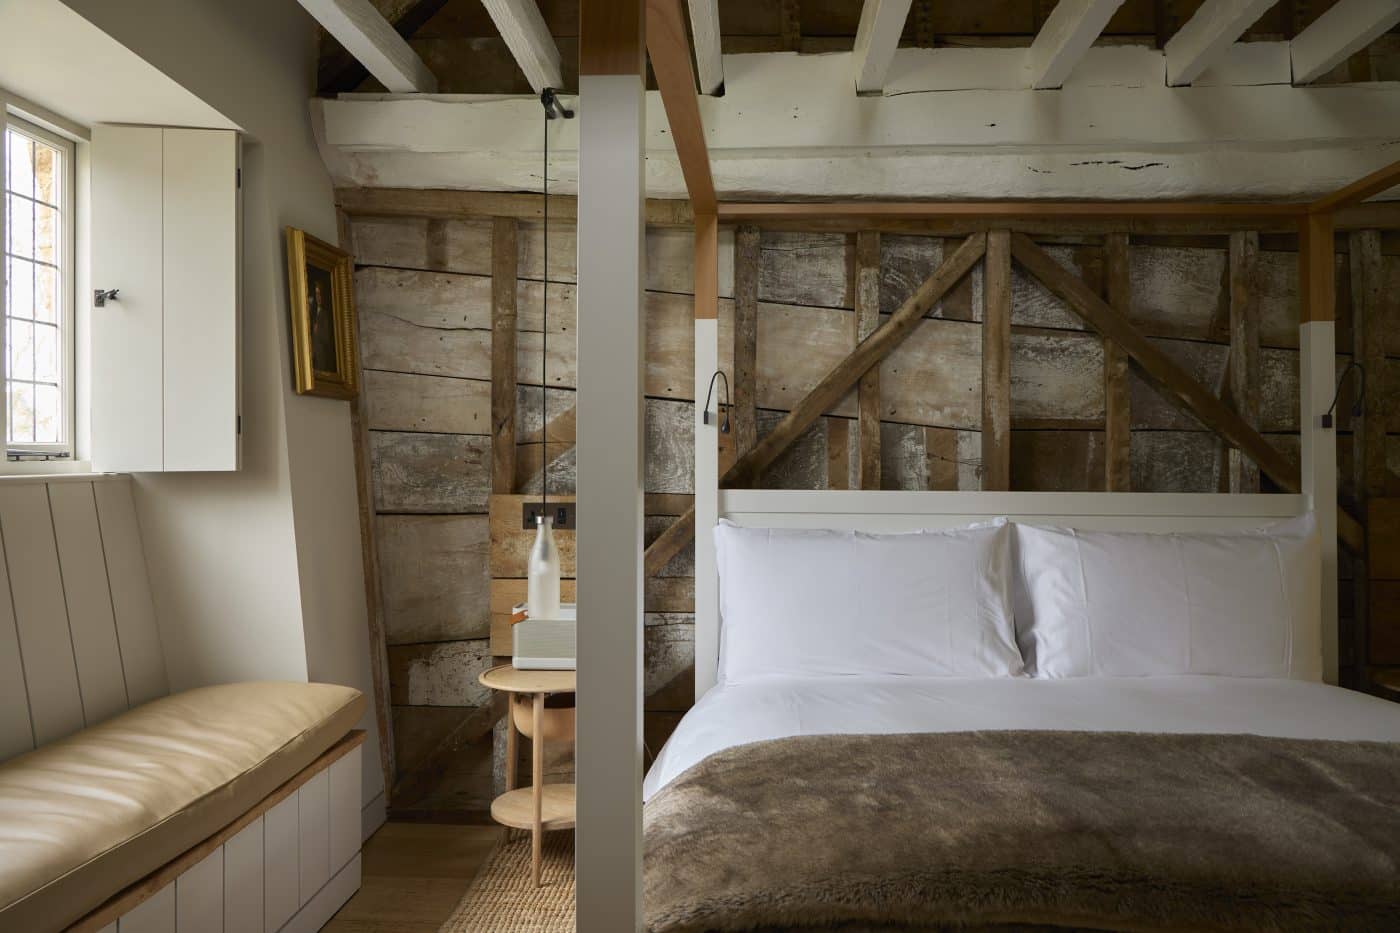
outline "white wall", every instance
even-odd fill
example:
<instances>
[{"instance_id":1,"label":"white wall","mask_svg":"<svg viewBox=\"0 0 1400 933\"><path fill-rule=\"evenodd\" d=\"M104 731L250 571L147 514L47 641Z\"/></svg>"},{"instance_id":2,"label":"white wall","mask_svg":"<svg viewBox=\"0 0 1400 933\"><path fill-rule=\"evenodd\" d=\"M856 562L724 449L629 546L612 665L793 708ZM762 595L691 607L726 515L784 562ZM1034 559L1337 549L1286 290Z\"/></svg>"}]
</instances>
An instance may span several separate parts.
<instances>
[{"instance_id":1,"label":"white wall","mask_svg":"<svg viewBox=\"0 0 1400 933\"><path fill-rule=\"evenodd\" d=\"M63 2L247 131L250 140L244 154L244 338L243 399L244 469L236 474L137 476L137 501L173 688L246 678L312 679L350 684L370 693L371 683L349 408L345 402L296 396L291 385L283 228L291 224L332 242L337 238L332 186L313 141L306 102L313 92L317 49L314 22L292 0L66 0ZM377 754L364 755L364 787L367 804L384 791ZM360 725L370 732L369 749L377 748L377 726L371 712Z\"/></svg>"}]
</instances>

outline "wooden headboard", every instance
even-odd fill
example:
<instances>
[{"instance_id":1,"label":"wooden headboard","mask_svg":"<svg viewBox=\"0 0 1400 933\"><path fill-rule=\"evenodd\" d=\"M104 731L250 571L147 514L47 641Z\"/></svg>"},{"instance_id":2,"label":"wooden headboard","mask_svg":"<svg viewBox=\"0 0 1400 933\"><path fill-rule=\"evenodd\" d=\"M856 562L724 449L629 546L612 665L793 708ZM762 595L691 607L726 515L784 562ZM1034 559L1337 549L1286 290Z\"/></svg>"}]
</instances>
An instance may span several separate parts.
<instances>
[{"instance_id":1,"label":"wooden headboard","mask_svg":"<svg viewBox=\"0 0 1400 933\"><path fill-rule=\"evenodd\" d=\"M34 749L169 692L167 673L154 611L129 476L0 477L0 761Z\"/></svg>"}]
</instances>

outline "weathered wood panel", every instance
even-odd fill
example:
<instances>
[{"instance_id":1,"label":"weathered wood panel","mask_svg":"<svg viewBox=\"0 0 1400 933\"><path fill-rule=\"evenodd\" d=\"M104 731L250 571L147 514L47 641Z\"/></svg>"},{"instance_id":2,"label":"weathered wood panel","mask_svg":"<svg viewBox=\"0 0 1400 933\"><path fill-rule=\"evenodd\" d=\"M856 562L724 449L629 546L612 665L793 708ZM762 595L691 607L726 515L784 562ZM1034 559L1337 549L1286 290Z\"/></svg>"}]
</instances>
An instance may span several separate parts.
<instances>
[{"instance_id":1,"label":"weathered wood panel","mask_svg":"<svg viewBox=\"0 0 1400 933\"><path fill-rule=\"evenodd\" d=\"M938 268L944 258L945 240L935 237L881 234L881 268L880 289L882 314L892 314L913 291ZM962 282L936 303L926 316L933 318L967 321L981 321L983 272L979 265L969 272Z\"/></svg>"},{"instance_id":2,"label":"weathered wood panel","mask_svg":"<svg viewBox=\"0 0 1400 933\"><path fill-rule=\"evenodd\" d=\"M360 309L359 317L362 365L365 369L420 373L434 375L462 377L489 381L491 369L491 339L489 330L472 328L460 323L444 322L440 313L381 310L372 307Z\"/></svg>"},{"instance_id":3,"label":"weathered wood panel","mask_svg":"<svg viewBox=\"0 0 1400 933\"><path fill-rule=\"evenodd\" d=\"M823 420L819 419L805 430L772 465L766 469L757 485L761 488L786 489L827 489L827 458L825 426ZM767 437L781 421L786 413L762 409L758 413L758 438Z\"/></svg>"},{"instance_id":4,"label":"weathered wood panel","mask_svg":"<svg viewBox=\"0 0 1400 933\"><path fill-rule=\"evenodd\" d=\"M396 513L485 513L490 485L490 438L479 436L449 435L397 432L370 432L376 511Z\"/></svg>"},{"instance_id":5,"label":"weathered wood panel","mask_svg":"<svg viewBox=\"0 0 1400 933\"><path fill-rule=\"evenodd\" d=\"M537 529L525 529L522 525L522 510L525 502L538 500L535 495L492 495L489 503L490 577L495 578L522 578L527 576L529 555L537 535ZM553 535L559 555L561 577L575 577L576 533L571 529L554 529ZM574 503L574 496L550 495L550 503Z\"/></svg>"},{"instance_id":6,"label":"weathered wood panel","mask_svg":"<svg viewBox=\"0 0 1400 933\"><path fill-rule=\"evenodd\" d=\"M493 223L492 314L491 436L496 439L492 446L492 492L509 493L513 491L515 476L516 431L515 414L517 371L516 339L517 335L517 227L514 219L496 218Z\"/></svg>"},{"instance_id":7,"label":"weathered wood panel","mask_svg":"<svg viewBox=\"0 0 1400 933\"><path fill-rule=\"evenodd\" d=\"M1131 491L1130 459L1131 407L1128 354L1114 341L1105 338L1103 342L1105 413L1104 457L1104 489L1108 491ZM1127 234L1115 233L1106 236L1104 255L1104 293L1110 305L1120 314L1129 314L1132 304L1131 260Z\"/></svg>"},{"instance_id":8,"label":"weathered wood panel","mask_svg":"<svg viewBox=\"0 0 1400 933\"><path fill-rule=\"evenodd\" d=\"M484 276L369 266L362 266L355 272L356 306L361 315L369 312L407 318L428 326L491 329L491 279Z\"/></svg>"},{"instance_id":9,"label":"weathered wood panel","mask_svg":"<svg viewBox=\"0 0 1400 933\"><path fill-rule=\"evenodd\" d=\"M853 282L853 250L846 234L806 233L764 231L761 236L758 297L762 301L811 307L850 309L854 307Z\"/></svg>"},{"instance_id":10,"label":"weathered wood panel","mask_svg":"<svg viewBox=\"0 0 1400 933\"><path fill-rule=\"evenodd\" d=\"M391 700L396 705L448 706L485 706L491 701L491 692L479 683L478 676L492 665L492 657L487 638L436 643L390 646L388 653L390 670Z\"/></svg>"},{"instance_id":11,"label":"weathered wood panel","mask_svg":"<svg viewBox=\"0 0 1400 933\"><path fill-rule=\"evenodd\" d=\"M695 556L693 539L679 550L656 575L668 577L693 577ZM644 544L648 546L660 536L675 520L676 516L666 515L650 515L646 516L644 527Z\"/></svg>"},{"instance_id":12,"label":"weathered wood panel","mask_svg":"<svg viewBox=\"0 0 1400 933\"><path fill-rule=\"evenodd\" d=\"M390 644L398 644L488 637L490 628L488 555L490 538L485 516L381 515L376 520L386 638Z\"/></svg>"},{"instance_id":13,"label":"weathered wood panel","mask_svg":"<svg viewBox=\"0 0 1400 933\"><path fill-rule=\"evenodd\" d=\"M646 267L644 271L644 287L650 291L690 294L693 288L694 279L693 232L688 228L649 227L646 233ZM551 224L549 234L549 281L576 283L577 240L573 224ZM543 225L535 221L519 224L519 268L522 279L544 280L543 244ZM729 228L719 230L718 253L719 295L730 298L734 292L734 234Z\"/></svg>"},{"instance_id":14,"label":"weathered wood panel","mask_svg":"<svg viewBox=\"0 0 1400 933\"><path fill-rule=\"evenodd\" d=\"M1242 232L1231 235L1229 254L1229 330L1228 385L1230 402L1252 427L1259 429L1260 348L1257 291L1259 242L1257 233ZM1234 493L1259 492L1259 469L1244 452L1233 448L1228 451L1228 490Z\"/></svg>"},{"instance_id":15,"label":"weathered wood panel","mask_svg":"<svg viewBox=\"0 0 1400 933\"><path fill-rule=\"evenodd\" d=\"M1011 461L1012 489L1029 491L1102 491L1105 465L1105 435L1100 431L1062 430L1016 430L1011 432Z\"/></svg>"},{"instance_id":16,"label":"weathered wood panel","mask_svg":"<svg viewBox=\"0 0 1400 933\"><path fill-rule=\"evenodd\" d=\"M1134 490L1158 492L1219 492L1222 443L1214 434L1202 432L1150 431L1135 431L1132 436L1132 482Z\"/></svg>"},{"instance_id":17,"label":"weathered wood panel","mask_svg":"<svg viewBox=\"0 0 1400 933\"><path fill-rule=\"evenodd\" d=\"M644 632L644 710L683 711L692 706L694 695L694 614L674 613L646 613Z\"/></svg>"},{"instance_id":18,"label":"weathered wood panel","mask_svg":"<svg viewBox=\"0 0 1400 933\"><path fill-rule=\"evenodd\" d=\"M648 399L645 406L645 491L652 493L694 493L694 422L693 407L690 403Z\"/></svg>"},{"instance_id":19,"label":"weathered wood panel","mask_svg":"<svg viewBox=\"0 0 1400 933\"><path fill-rule=\"evenodd\" d=\"M651 577L646 581L644 596L644 612L669 613L694 613L694 578L679 577Z\"/></svg>"},{"instance_id":20,"label":"weathered wood panel","mask_svg":"<svg viewBox=\"0 0 1400 933\"><path fill-rule=\"evenodd\" d=\"M491 220L484 218L449 220L418 218L378 218L356 217L351 224L352 251L358 264L412 269L466 273L489 277L491 265Z\"/></svg>"},{"instance_id":21,"label":"weathered wood panel","mask_svg":"<svg viewBox=\"0 0 1400 933\"><path fill-rule=\"evenodd\" d=\"M480 380L372 370L365 370L362 397L370 430L491 435L491 383Z\"/></svg>"}]
</instances>

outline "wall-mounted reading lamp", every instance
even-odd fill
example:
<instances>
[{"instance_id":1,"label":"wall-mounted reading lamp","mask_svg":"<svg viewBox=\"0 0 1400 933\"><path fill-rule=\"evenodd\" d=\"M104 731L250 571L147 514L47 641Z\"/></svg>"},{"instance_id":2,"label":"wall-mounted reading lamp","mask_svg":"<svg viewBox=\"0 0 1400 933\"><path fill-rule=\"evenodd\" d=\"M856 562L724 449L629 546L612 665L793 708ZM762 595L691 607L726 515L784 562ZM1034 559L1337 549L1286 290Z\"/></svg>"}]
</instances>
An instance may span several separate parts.
<instances>
[{"instance_id":1,"label":"wall-mounted reading lamp","mask_svg":"<svg viewBox=\"0 0 1400 933\"><path fill-rule=\"evenodd\" d=\"M711 423L710 403L714 392L716 379L723 381L723 399L719 407L723 411L724 416L719 428L721 434L726 434L730 432L731 425L729 412L731 407L730 400L729 386L726 374L722 371L717 371L711 376L703 413L703 423L707 425Z\"/></svg>"},{"instance_id":2,"label":"wall-mounted reading lamp","mask_svg":"<svg viewBox=\"0 0 1400 933\"><path fill-rule=\"evenodd\" d=\"M1354 368L1360 375L1359 390L1352 407L1352 413L1353 417L1362 415L1366 384L1364 366L1354 360L1349 362L1340 375L1334 395L1328 410L1321 418L1321 428L1330 429L1335 425L1333 415L1338 403L1340 392L1348 376Z\"/></svg>"}]
</instances>

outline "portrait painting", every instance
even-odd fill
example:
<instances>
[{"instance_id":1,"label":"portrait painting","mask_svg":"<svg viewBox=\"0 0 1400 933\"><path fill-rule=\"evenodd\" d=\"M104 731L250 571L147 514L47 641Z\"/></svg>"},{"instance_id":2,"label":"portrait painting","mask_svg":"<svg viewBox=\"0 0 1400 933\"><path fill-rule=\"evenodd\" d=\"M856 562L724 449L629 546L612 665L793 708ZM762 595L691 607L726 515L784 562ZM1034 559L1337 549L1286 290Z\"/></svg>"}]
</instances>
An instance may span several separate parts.
<instances>
[{"instance_id":1,"label":"portrait painting","mask_svg":"<svg viewBox=\"0 0 1400 933\"><path fill-rule=\"evenodd\" d=\"M291 309L291 329L295 385L297 393L344 399L353 399L358 393L358 365L352 279L353 265L350 255L298 229L288 227L287 232L287 251Z\"/></svg>"}]
</instances>

